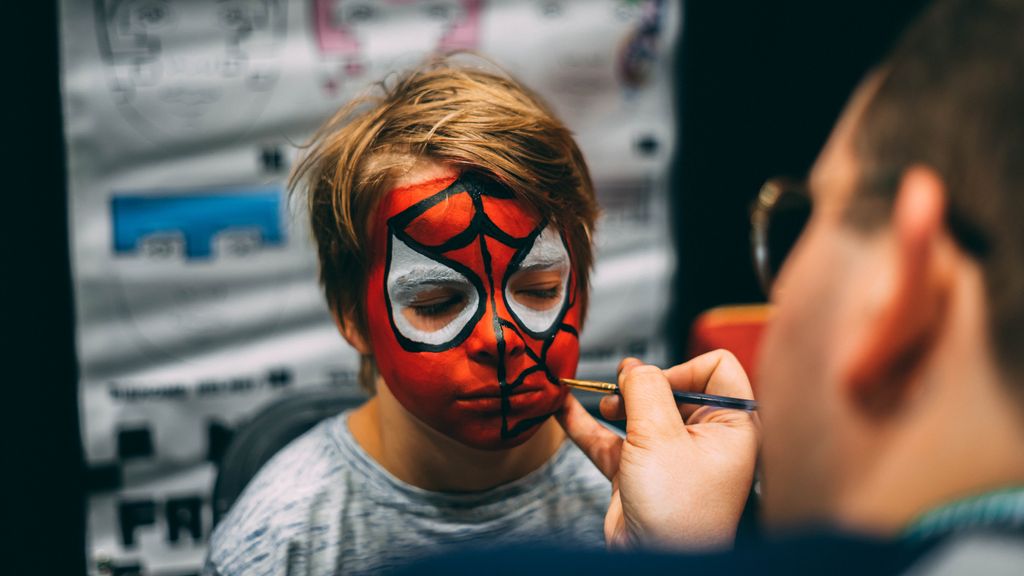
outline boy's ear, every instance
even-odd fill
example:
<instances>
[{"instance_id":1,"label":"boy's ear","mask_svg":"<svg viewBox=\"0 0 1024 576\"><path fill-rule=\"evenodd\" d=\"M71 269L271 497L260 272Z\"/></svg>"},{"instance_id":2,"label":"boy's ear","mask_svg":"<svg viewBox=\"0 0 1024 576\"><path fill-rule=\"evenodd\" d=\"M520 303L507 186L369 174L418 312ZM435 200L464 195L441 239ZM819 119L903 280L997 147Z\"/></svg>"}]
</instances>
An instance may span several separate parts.
<instances>
[{"instance_id":1,"label":"boy's ear","mask_svg":"<svg viewBox=\"0 0 1024 576\"><path fill-rule=\"evenodd\" d=\"M337 310L332 308L331 313L339 332L349 344L353 346L362 356L366 356L371 355L371 349L367 340L358 328L353 314L349 313L342 314Z\"/></svg>"},{"instance_id":2,"label":"boy's ear","mask_svg":"<svg viewBox=\"0 0 1024 576\"><path fill-rule=\"evenodd\" d=\"M901 399L906 398L914 382L913 373L928 354L940 330L952 285L951 260L955 249L945 227L946 197L945 185L935 171L915 165L904 173L895 197L890 224L891 246L885 256L886 275L889 279L871 297L871 316L854 349L845 383L849 397L862 407L877 414L898 409Z\"/></svg>"}]
</instances>

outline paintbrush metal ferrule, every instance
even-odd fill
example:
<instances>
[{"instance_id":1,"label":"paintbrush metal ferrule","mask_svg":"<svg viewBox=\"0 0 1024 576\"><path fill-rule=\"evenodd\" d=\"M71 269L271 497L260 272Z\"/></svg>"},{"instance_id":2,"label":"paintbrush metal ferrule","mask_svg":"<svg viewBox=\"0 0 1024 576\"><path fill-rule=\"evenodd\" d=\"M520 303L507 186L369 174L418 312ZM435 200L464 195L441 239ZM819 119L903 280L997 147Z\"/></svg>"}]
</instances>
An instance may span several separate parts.
<instances>
[{"instance_id":1,"label":"paintbrush metal ferrule","mask_svg":"<svg viewBox=\"0 0 1024 576\"><path fill-rule=\"evenodd\" d=\"M560 382L568 386L575 388L599 393L612 394L618 393L618 386L614 384L605 382L564 378L559 378Z\"/></svg>"}]
</instances>

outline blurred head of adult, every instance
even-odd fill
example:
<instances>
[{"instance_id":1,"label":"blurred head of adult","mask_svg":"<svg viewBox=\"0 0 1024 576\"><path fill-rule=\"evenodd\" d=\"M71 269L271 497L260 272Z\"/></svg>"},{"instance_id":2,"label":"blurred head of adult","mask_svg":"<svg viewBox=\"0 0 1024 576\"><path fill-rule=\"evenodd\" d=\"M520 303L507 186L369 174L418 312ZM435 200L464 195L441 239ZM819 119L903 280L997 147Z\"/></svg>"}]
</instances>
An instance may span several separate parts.
<instances>
[{"instance_id":1,"label":"blurred head of adult","mask_svg":"<svg viewBox=\"0 0 1024 576\"><path fill-rule=\"evenodd\" d=\"M885 62L859 86L813 169L808 186L815 206L810 222L781 271L771 294L777 309L764 340L759 375L764 431L764 515L774 529L820 521L887 534L897 533L920 514L944 502L1003 486L1024 484L1024 0L955 0L936 2L918 19Z\"/></svg>"}]
</instances>

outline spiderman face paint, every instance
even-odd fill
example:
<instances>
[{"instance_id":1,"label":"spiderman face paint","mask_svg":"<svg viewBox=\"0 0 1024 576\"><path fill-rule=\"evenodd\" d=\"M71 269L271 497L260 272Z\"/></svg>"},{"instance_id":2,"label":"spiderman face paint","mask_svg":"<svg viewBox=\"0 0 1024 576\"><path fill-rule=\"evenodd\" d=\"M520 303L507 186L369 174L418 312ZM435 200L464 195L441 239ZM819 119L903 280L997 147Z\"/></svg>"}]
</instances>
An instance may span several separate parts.
<instances>
[{"instance_id":1,"label":"spiderman face paint","mask_svg":"<svg viewBox=\"0 0 1024 576\"><path fill-rule=\"evenodd\" d=\"M433 428L466 445L486 449L508 448L525 442L547 418L562 406L566 392L557 379L574 375L579 355L577 289L570 252L558 228L534 215L501 186L478 175L469 173L390 191L379 206L373 228L373 256L367 293L367 309L370 338L377 364L389 389L406 410Z\"/></svg>"}]
</instances>

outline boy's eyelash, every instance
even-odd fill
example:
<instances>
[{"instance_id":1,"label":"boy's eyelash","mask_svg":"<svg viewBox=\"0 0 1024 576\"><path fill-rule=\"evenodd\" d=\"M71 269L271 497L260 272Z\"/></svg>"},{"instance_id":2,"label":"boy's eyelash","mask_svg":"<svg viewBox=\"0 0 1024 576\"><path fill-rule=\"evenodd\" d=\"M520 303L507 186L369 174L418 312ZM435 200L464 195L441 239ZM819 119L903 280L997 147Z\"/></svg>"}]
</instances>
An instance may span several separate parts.
<instances>
[{"instance_id":1,"label":"boy's eyelash","mask_svg":"<svg viewBox=\"0 0 1024 576\"><path fill-rule=\"evenodd\" d=\"M560 292L560 286L554 286L544 289L525 289L520 292L539 298L553 298L558 296Z\"/></svg>"},{"instance_id":2,"label":"boy's eyelash","mask_svg":"<svg viewBox=\"0 0 1024 576\"><path fill-rule=\"evenodd\" d=\"M418 314L424 316L437 316L442 315L448 312L463 301L462 295L456 295L439 302L428 304L412 304L410 307Z\"/></svg>"}]
</instances>

